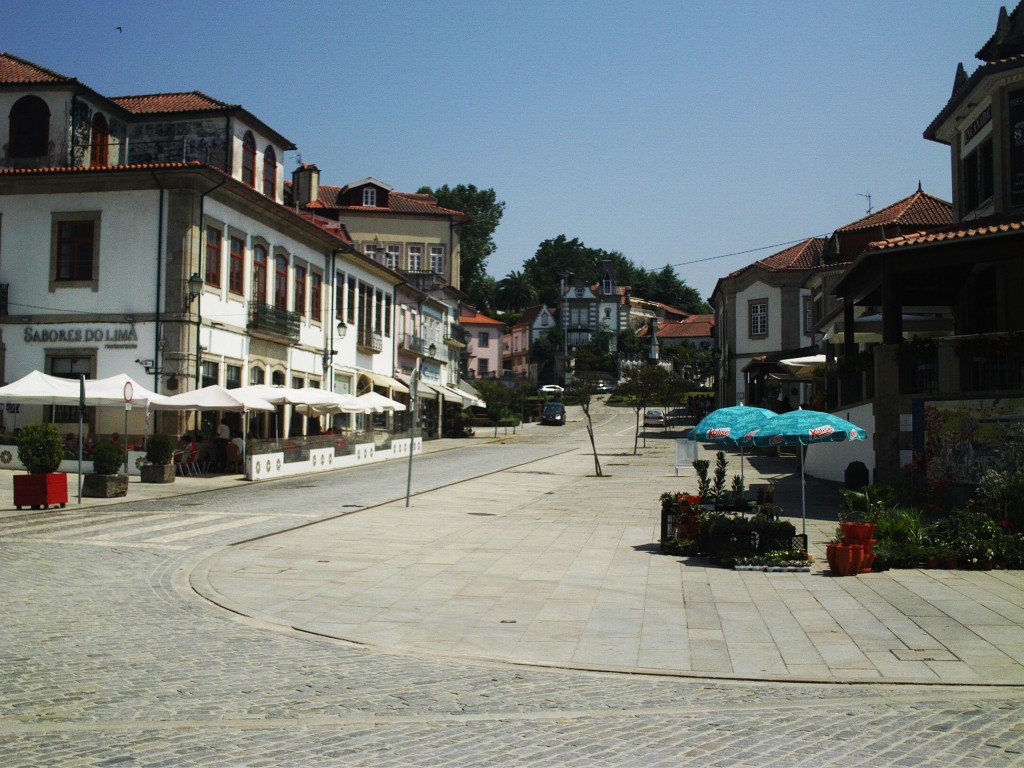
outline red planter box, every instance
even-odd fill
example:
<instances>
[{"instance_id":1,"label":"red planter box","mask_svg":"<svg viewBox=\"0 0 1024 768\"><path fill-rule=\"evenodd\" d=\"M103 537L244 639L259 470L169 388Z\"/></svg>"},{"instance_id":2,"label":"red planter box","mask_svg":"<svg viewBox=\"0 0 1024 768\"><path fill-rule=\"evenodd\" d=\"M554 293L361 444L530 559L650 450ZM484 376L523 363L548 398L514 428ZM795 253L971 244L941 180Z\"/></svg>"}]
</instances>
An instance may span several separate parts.
<instances>
[{"instance_id":1,"label":"red planter box","mask_svg":"<svg viewBox=\"0 0 1024 768\"><path fill-rule=\"evenodd\" d=\"M58 505L62 508L66 506L68 498L66 473L47 473L43 474L13 475L14 504L19 511L24 506L28 506L34 509L48 509L50 505Z\"/></svg>"}]
</instances>

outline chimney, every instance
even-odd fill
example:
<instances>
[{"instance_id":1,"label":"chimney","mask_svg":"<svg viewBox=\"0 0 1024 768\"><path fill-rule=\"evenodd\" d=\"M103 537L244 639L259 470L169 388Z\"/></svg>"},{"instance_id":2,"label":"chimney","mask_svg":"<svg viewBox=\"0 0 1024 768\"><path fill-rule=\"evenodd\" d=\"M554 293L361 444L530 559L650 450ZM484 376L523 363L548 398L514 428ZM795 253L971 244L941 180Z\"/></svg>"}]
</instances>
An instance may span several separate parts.
<instances>
[{"instance_id":1,"label":"chimney","mask_svg":"<svg viewBox=\"0 0 1024 768\"><path fill-rule=\"evenodd\" d=\"M319 198L319 169L313 164L303 163L293 173L293 194L296 207L302 208Z\"/></svg>"}]
</instances>

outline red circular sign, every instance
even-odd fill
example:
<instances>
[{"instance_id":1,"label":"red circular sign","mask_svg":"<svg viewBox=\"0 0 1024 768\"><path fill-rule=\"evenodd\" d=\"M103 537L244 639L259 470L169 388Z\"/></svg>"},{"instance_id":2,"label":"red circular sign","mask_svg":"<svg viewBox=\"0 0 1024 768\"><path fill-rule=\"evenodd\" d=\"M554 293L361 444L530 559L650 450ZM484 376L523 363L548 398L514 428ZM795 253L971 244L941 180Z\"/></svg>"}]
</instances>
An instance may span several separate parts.
<instances>
[{"instance_id":1,"label":"red circular sign","mask_svg":"<svg viewBox=\"0 0 1024 768\"><path fill-rule=\"evenodd\" d=\"M124 386L124 399L126 403L131 403L133 398L133 387L131 382L126 382Z\"/></svg>"}]
</instances>

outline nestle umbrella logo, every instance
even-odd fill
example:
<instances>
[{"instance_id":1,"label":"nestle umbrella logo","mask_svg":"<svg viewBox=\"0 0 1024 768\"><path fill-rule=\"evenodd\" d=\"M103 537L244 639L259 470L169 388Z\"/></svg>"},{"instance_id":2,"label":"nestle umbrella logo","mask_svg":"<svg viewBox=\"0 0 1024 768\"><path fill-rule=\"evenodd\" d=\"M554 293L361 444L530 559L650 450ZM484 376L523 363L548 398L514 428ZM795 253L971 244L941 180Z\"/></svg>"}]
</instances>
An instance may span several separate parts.
<instances>
[{"instance_id":1,"label":"nestle umbrella logo","mask_svg":"<svg viewBox=\"0 0 1024 768\"><path fill-rule=\"evenodd\" d=\"M823 425L809 430L810 439L818 439L834 433L834 428L830 425Z\"/></svg>"},{"instance_id":2,"label":"nestle umbrella logo","mask_svg":"<svg viewBox=\"0 0 1024 768\"><path fill-rule=\"evenodd\" d=\"M731 431L730 427L723 427L719 428L715 428L709 429L707 434L709 439L716 438L721 438L728 437Z\"/></svg>"},{"instance_id":3,"label":"nestle umbrella logo","mask_svg":"<svg viewBox=\"0 0 1024 768\"><path fill-rule=\"evenodd\" d=\"M784 437L780 435L774 435L770 437L770 445L778 445L783 443Z\"/></svg>"}]
</instances>

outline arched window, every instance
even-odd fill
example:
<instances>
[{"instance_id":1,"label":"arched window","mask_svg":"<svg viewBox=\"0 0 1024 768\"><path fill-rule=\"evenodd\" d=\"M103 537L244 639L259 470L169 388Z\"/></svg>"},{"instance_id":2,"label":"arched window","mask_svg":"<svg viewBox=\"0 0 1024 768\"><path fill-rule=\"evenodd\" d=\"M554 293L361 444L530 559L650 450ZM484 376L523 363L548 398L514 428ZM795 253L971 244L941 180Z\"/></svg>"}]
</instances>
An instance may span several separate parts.
<instances>
[{"instance_id":1,"label":"arched window","mask_svg":"<svg viewBox=\"0 0 1024 768\"><path fill-rule=\"evenodd\" d=\"M109 165L109 150L110 136L108 124L105 118L100 112L94 116L92 123L90 162L90 167L104 167Z\"/></svg>"},{"instance_id":2,"label":"arched window","mask_svg":"<svg viewBox=\"0 0 1024 768\"><path fill-rule=\"evenodd\" d=\"M255 140L251 132L246 132L243 141L242 164L242 179L243 183L251 187L255 188L256 173L256 147Z\"/></svg>"},{"instance_id":3,"label":"arched window","mask_svg":"<svg viewBox=\"0 0 1024 768\"><path fill-rule=\"evenodd\" d=\"M252 250L253 254L253 300L262 304L267 304L268 255L266 248L261 245L254 245Z\"/></svg>"},{"instance_id":4,"label":"arched window","mask_svg":"<svg viewBox=\"0 0 1024 768\"><path fill-rule=\"evenodd\" d=\"M278 255L275 259L275 284L274 305L276 309L287 310L288 290L287 292L288 280L288 261L286 257Z\"/></svg>"},{"instance_id":5,"label":"arched window","mask_svg":"<svg viewBox=\"0 0 1024 768\"><path fill-rule=\"evenodd\" d=\"M277 169L276 154L272 146L267 145L264 155L263 176L263 193L268 197L275 198L276 194L276 173Z\"/></svg>"},{"instance_id":6,"label":"arched window","mask_svg":"<svg viewBox=\"0 0 1024 768\"><path fill-rule=\"evenodd\" d=\"M34 158L48 155L50 112L45 102L37 96L28 95L21 98L13 105L9 117L9 157L14 158Z\"/></svg>"},{"instance_id":7,"label":"arched window","mask_svg":"<svg viewBox=\"0 0 1024 768\"><path fill-rule=\"evenodd\" d=\"M253 365L250 369L250 385L261 385L265 384L265 369L258 365Z\"/></svg>"}]
</instances>

